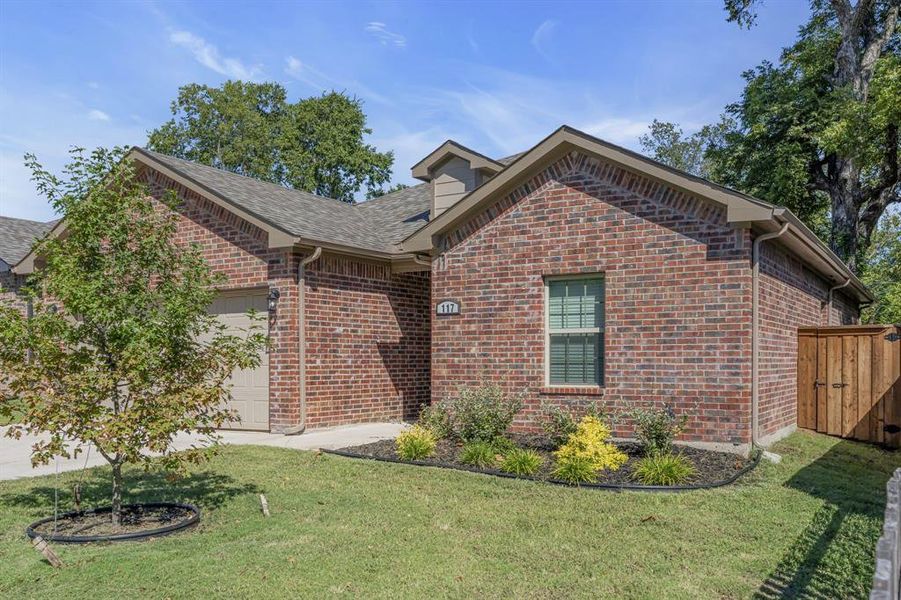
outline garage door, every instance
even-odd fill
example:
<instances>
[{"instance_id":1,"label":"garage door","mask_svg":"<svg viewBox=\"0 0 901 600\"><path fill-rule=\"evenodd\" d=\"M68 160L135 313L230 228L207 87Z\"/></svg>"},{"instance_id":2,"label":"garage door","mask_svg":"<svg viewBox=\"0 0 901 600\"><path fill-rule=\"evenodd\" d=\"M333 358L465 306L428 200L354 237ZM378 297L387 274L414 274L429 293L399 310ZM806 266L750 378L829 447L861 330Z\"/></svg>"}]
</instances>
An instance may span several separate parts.
<instances>
[{"instance_id":1,"label":"garage door","mask_svg":"<svg viewBox=\"0 0 901 600\"><path fill-rule=\"evenodd\" d=\"M260 365L254 369L235 370L230 380L232 399L227 405L238 413L240 420L227 425L231 429L269 430L269 353L263 350ZM210 307L210 313L216 315L219 320L226 325L227 332L240 335L250 327L251 321L246 312L253 308L265 318L267 308L266 289L252 292L232 292L224 293L217 298ZM264 321L262 327L267 327Z\"/></svg>"}]
</instances>

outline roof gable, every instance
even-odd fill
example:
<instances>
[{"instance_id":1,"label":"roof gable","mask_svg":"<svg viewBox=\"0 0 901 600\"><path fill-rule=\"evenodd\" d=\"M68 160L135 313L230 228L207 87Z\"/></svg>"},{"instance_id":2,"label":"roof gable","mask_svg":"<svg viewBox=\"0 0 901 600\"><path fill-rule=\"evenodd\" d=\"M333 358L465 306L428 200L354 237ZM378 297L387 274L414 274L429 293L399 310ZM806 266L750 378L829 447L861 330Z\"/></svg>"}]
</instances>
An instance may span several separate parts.
<instances>
[{"instance_id":1,"label":"roof gable","mask_svg":"<svg viewBox=\"0 0 901 600\"><path fill-rule=\"evenodd\" d=\"M691 195L722 206L726 212L726 220L739 226L752 226L762 232L777 230L783 223L790 223L791 234L779 240L832 282L850 281L859 299L865 302L872 301L872 296L863 284L831 250L787 209L779 207L662 164L630 150L609 143L567 126L562 126L527 152L511 157L505 168L479 187L466 195L455 204L400 244L401 249L408 252L433 252L437 237L470 219L496 202L533 174L573 151L577 151L592 155Z\"/></svg>"},{"instance_id":2,"label":"roof gable","mask_svg":"<svg viewBox=\"0 0 901 600\"><path fill-rule=\"evenodd\" d=\"M448 140L412 167L412 177L429 182L434 169L453 157L458 157L468 162L472 170L485 170L493 174L499 172L504 168L504 164L481 154L451 140Z\"/></svg>"}]
</instances>

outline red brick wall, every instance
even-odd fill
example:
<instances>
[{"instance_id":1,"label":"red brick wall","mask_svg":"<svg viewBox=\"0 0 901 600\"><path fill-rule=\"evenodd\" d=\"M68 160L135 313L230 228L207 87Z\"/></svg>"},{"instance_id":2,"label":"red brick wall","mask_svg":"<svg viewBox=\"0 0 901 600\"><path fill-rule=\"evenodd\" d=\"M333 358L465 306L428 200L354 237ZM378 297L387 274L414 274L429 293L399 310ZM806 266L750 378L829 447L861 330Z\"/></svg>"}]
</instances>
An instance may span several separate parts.
<instances>
[{"instance_id":1,"label":"red brick wall","mask_svg":"<svg viewBox=\"0 0 901 600\"><path fill-rule=\"evenodd\" d=\"M359 422L415 418L420 405L429 402L429 346L430 326L429 273L392 274L389 264L365 262L337 256L325 255L307 268L306 316L307 354L307 419L309 428Z\"/></svg>"},{"instance_id":2,"label":"red brick wall","mask_svg":"<svg viewBox=\"0 0 901 600\"><path fill-rule=\"evenodd\" d=\"M392 274L390 265L325 255L306 268L307 404L307 426L311 428L415 416L419 406L429 400L429 296L428 274ZM154 195L159 198L165 189L175 189L181 199L179 237L185 243L197 242L213 268L227 276L226 289L271 287L280 290L277 313L270 321L270 427L276 432L300 423L298 292L296 276L299 254L267 248L267 233L156 172L148 174Z\"/></svg>"},{"instance_id":3,"label":"red brick wall","mask_svg":"<svg viewBox=\"0 0 901 600\"><path fill-rule=\"evenodd\" d=\"M18 294L18 290L24 285L26 279L22 276L18 276L9 271L0 271L0 303L11 305L15 307L25 314L26 310L26 304Z\"/></svg>"},{"instance_id":4,"label":"red brick wall","mask_svg":"<svg viewBox=\"0 0 901 600\"><path fill-rule=\"evenodd\" d=\"M447 237L431 274L434 303L448 297L461 301L461 315L432 319L432 400L450 397L459 385L475 385L488 380L498 382L511 392L525 392L526 409L516 425L533 429L540 402L585 403L596 397L621 409L672 402L693 415L685 438L699 441L748 442L750 417L750 242L747 230L736 230L727 224L722 210L642 177L579 154L564 157ZM544 389L544 276L604 272L606 279L606 352L605 387L594 395L558 393ZM627 427L618 434L632 434Z\"/></svg>"},{"instance_id":5,"label":"red brick wall","mask_svg":"<svg viewBox=\"0 0 901 600\"><path fill-rule=\"evenodd\" d=\"M172 180L154 171L144 170L153 196L159 198L169 189L174 190L182 202L178 210L180 217L178 236L181 243L199 243L204 256L215 271L225 275L227 281L222 287L229 290L242 289L277 288L281 294L276 314L269 322L270 342L270 428L277 431L298 424L300 419L299 390L299 352L297 328L297 289L295 277L297 257L282 250L269 250L266 232Z\"/></svg>"},{"instance_id":6,"label":"red brick wall","mask_svg":"<svg viewBox=\"0 0 901 600\"><path fill-rule=\"evenodd\" d=\"M769 435L797 423L797 328L804 327L857 323L860 318L856 302L837 292L833 304L834 308L830 311L826 305L830 285L796 258L779 248L777 241L763 243L761 250L759 307L760 311L759 328L760 339L759 378L759 415L761 436ZM831 322L827 319L831 311Z\"/></svg>"}]
</instances>

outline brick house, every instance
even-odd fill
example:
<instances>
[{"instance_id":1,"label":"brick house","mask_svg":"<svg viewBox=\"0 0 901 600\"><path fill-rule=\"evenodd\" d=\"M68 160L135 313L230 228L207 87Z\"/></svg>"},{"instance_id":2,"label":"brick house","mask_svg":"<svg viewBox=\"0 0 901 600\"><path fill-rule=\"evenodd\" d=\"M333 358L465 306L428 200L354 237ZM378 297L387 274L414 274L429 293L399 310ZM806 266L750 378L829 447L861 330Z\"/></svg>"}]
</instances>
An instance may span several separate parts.
<instances>
[{"instance_id":1,"label":"brick house","mask_svg":"<svg viewBox=\"0 0 901 600\"><path fill-rule=\"evenodd\" d=\"M525 153L496 161L449 140L413 167L412 175L425 183L354 206L136 148L131 152L155 196L173 188L181 199L181 239L201 243L211 265L229 278L212 310L237 328L247 307L269 308L270 353L255 373L236 373L233 395L241 427L287 433L349 423L414 417L420 405L451 396L458 386L493 381L525 396L526 407L515 426L533 428L541 404L583 405L596 399L621 408L670 402L693 415L685 440L745 447L753 440L767 443L794 429L797 327L857 322L860 304L873 301L868 291L837 257L789 211L670 168L564 126ZM29 254L12 267L21 276L40 266L39 258Z\"/></svg>"}]
</instances>

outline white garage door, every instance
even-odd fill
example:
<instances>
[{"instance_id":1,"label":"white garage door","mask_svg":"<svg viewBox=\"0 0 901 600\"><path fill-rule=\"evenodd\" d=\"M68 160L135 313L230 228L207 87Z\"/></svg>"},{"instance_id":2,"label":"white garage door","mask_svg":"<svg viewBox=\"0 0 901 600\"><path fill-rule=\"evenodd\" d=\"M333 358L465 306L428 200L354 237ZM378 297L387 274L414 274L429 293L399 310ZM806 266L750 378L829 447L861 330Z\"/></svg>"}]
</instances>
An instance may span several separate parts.
<instances>
[{"instance_id":1,"label":"white garage door","mask_svg":"<svg viewBox=\"0 0 901 600\"><path fill-rule=\"evenodd\" d=\"M236 370L230 379L232 399L227 405L238 413L240 420L229 424L228 429L269 430L269 359L268 352L263 350L260 364L256 369ZM265 319L257 326L267 327L265 320L267 310L266 289L252 292L229 292L221 294L210 307L210 313L216 315L221 322L225 324L229 333L242 336L252 323L247 314L252 307Z\"/></svg>"}]
</instances>

